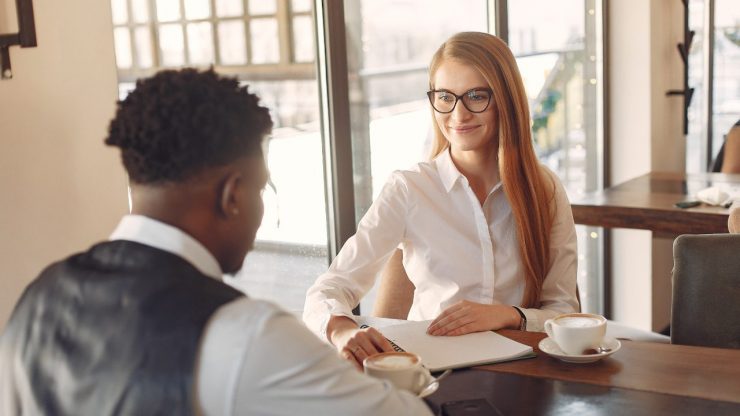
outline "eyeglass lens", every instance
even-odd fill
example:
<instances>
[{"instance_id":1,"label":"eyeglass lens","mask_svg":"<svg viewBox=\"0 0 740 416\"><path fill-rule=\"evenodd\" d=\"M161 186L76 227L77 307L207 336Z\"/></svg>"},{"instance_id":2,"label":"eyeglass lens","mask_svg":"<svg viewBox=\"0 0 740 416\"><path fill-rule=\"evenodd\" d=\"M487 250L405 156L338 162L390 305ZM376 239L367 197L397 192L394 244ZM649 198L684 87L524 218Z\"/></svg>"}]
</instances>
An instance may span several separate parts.
<instances>
[{"instance_id":1,"label":"eyeglass lens","mask_svg":"<svg viewBox=\"0 0 740 416\"><path fill-rule=\"evenodd\" d=\"M462 99L463 105L470 111L476 113L485 111L489 104L491 95L489 91L477 89L466 91L463 95L459 96L447 91L430 91L430 101L435 110L442 113L448 113L454 110L457 103L458 99Z\"/></svg>"}]
</instances>

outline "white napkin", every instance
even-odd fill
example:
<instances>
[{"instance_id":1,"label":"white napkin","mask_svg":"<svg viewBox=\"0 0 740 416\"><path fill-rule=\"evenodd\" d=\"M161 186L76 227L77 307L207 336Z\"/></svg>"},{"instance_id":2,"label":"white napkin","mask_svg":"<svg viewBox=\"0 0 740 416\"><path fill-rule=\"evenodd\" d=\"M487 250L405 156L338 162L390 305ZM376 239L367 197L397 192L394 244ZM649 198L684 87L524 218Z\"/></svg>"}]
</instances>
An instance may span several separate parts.
<instances>
[{"instance_id":1,"label":"white napkin","mask_svg":"<svg viewBox=\"0 0 740 416\"><path fill-rule=\"evenodd\" d=\"M729 201L730 195L726 192L721 190L717 187L713 186L713 187L706 188L701 190L696 193L696 198L700 201L706 204L716 206L723 205Z\"/></svg>"}]
</instances>

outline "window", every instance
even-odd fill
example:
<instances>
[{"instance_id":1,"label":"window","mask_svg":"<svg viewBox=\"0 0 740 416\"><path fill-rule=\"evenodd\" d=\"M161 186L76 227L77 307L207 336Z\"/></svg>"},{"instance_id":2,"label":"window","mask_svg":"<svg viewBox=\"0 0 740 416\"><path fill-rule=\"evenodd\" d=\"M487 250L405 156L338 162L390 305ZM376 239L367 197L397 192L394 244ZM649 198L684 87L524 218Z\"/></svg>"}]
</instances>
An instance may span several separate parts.
<instances>
[{"instance_id":1,"label":"window","mask_svg":"<svg viewBox=\"0 0 740 416\"><path fill-rule=\"evenodd\" d=\"M356 220L361 218L393 170L406 168L428 156L431 139L431 121L428 103L424 94L428 86L427 66L435 50L450 35L463 30L488 31L487 2L471 0L453 4L441 1L369 0L344 2L350 62L350 84ZM601 38L597 23L600 13L594 1L558 2L538 0L508 1L508 40L517 60L529 97L536 150L541 161L558 174L571 196L599 189L602 183L601 134L601 107L598 103L601 59L597 51ZM602 312L602 229L578 226L579 256L579 285L584 311ZM362 301L363 312L372 310L374 297L373 292ZM406 17L413 14L418 24L409 26ZM395 10L391 16L381 10Z\"/></svg>"},{"instance_id":2,"label":"window","mask_svg":"<svg viewBox=\"0 0 740 416\"><path fill-rule=\"evenodd\" d=\"M567 1L532 0L508 1L509 44L517 60L529 98L535 147L541 162L557 173L571 199L584 193L601 189L603 180L602 129L603 110L600 90L602 83L600 67L602 60L600 53L602 39L599 21L601 17L600 2L591 0ZM578 250L578 283L583 311L603 313L603 271L602 252L603 228L577 226Z\"/></svg>"},{"instance_id":3,"label":"window","mask_svg":"<svg viewBox=\"0 0 740 416\"><path fill-rule=\"evenodd\" d=\"M235 76L261 97L263 104L270 108L275 125L266 152L270 178L264 197L265 213L253 251L249 253L242 271L226 281L256 297L273 299L289 310L302 310L307 287L328 267L326 207L324 192L322 141L319 125L319 96L315 65L313 10L311 0L111 0L121 96L125 96L137 78L148 76L161 69L185 66L208 67L212 65L219 73Z\"/></svg>"},{"instance_id":4,"label":"window","mask_svg":"<svg viewBox=\"0 0 740 416\"><path fill-rule=\"evenodd\" d=\"M734 124L740 120L740 3L730 0L715 0L714 35L714 53L713 78L714 98L712 120L713 125L712 146L714 153L718 152L724 141L724 137Z\"/></svg>"},{"instance_id":5,"label":"window","mask_svg":"<svg viewBox=\"0 0 740 416\"><path fill-rule=\"evenodd\" d=\"M212 64L218 72L236 76L260 96L272 112L275 127L266 157L272 175L264 196L265 214L254 249L247 257L244 271L228 281L254 296L272 299L290 310L301 310L306 290L327 267L337 238L327 231L342 220L359 221L393 170L407 167L427 157L431 140L431 119L426 96L428 63L437 47L452 34L463 30L490 31L491 0L341 0L323 2L325 8L343 4L345 29L343 33L328 31L325 36L344 36L347 45L349 117L352 137L331 137L336 142L352 141L352 172L340 173L354 178L354 212L341 208L328 212L325 184L328 178L326 129L321 127L331 109L321 101L317 74L318 62L315 37L317 23L328 18L316 19L313 0L111 0L120 90L124 96L137 78L151 75L159 69L184 66L208 67ZM601 41L600 12L594 8L595 0L568 1L525 0L508 3L509 38L524 77L534 121L535 143L540 158L559 174L570 193L598 189L601 185L600 59L596 50ZM600 230L579 229L579 281L586 311L599 312L600 252ZM363 313L372 310L373 296L363 300ZM337 74L327 70L330 86ZM320 53L327 45L319 44Z\"/></svg>"},{"instance_id":6,"label":"window","mask_svg":"<svg viewBox=\"0 0 740 416\"><path fill-rule=\"evenodd\" d=\"M345 1L345 18L349 64L350 95L356 222L360 219L380 191L393 170L407 168L427 158L431 145L431 117L426 92L428 88L427 67L434 52L451 35L460 31L487 31L487 3L482 0L468 0L452 2L440 0L370 0L356 1ZM361 309L365 314L371 312L376 295L374 290L362 300ZM409 24L409 16L414 16L414 24Z\"/></svg>"},{"instance_id":7,"label":"window","mask_svg":"<svg viewBox=\"0 0 740 416\"><path fill-rule=\"evenodd\" d=\"M689 0L689 28L696 33L689 55L689 86L695 89L688 113L689 129L687 137L686 166L687 172L699 172L711 170L712 164L724 141L724 137L730 129L740 118L740 5L737 1L717 0L711 2L704 0Z\"/></svg>"},{"instance_id":8,"label":"window","mask_svg":"<svg viewBox=\"0 0 740 416\"><path fill-rule=\"evenodd\" d=\"M314 76L314 62L312 13L310 0L262 0L256 1L234 0L111 0L116 54L120 80L130 82L153 73L162 68L187 66L204 67L214 65L219 72L243 77L264 78L298 77L306 79Z\"/></svg>"}]
</instances>

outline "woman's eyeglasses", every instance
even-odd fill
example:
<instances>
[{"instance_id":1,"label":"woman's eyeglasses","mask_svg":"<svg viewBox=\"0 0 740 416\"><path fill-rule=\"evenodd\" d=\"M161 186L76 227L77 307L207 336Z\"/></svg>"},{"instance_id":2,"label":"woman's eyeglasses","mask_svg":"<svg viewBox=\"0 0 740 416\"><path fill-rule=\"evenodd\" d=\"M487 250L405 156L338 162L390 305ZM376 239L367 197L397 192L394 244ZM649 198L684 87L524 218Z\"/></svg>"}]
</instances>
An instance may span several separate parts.
<instances>
[{"instance_id":1,"label":"woman's eyeglasses","mask_svg":"<svg viewBox=\"0 0 740 416\"><path fill-rule=\"evenodd\" d=\"M447 90L433 90L426 92L432 106L437 112L445 114L450 113L454 110L458 101L461 100L466 109L473 113L480 113L485 111L489 106L492 94L491 88L476 88L468 91L459 96Z\"/></svg>"}]
</instances>

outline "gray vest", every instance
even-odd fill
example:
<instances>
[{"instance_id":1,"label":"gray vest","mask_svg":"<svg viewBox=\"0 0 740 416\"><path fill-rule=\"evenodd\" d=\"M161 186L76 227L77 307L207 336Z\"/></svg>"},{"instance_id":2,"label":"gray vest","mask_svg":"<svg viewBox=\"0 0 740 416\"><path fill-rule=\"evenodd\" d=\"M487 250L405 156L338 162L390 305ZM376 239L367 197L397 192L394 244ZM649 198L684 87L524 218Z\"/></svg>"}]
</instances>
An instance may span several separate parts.
<instances>
[{"instance_id":1,"label":"gray vest","mask_svg":"<svg viewBox=\"0 0 740 416\"><path fill-rule=\"evenodd\" d=\"M31 387L32 399L46 415L187 415L193 413L194 365L202 332L210 316L221 306L241 296L240 292L202 273L179 256L128 240L99 243L89 250L48 267L25 291L6 327L3 343L12 343L10 350L19 357Z\"/></svg>"}]
</instances>

